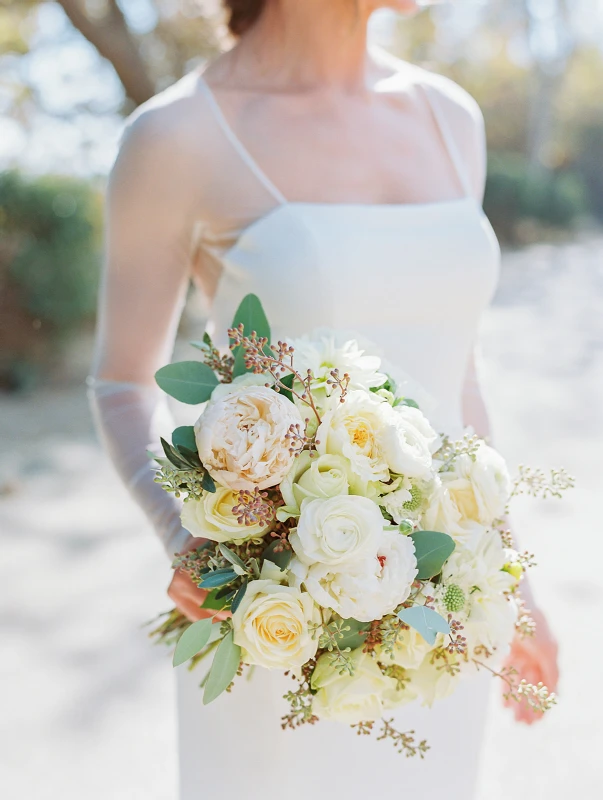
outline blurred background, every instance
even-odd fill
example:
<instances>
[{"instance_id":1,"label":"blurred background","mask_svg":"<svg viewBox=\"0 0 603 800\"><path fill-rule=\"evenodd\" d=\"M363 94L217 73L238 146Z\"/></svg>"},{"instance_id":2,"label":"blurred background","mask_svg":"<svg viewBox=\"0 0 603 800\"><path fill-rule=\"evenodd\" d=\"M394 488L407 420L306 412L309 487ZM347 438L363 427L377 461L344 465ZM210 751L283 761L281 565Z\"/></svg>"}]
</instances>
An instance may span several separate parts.
<instances>
[{"instance_id":1,"label":"blurred background","mask_svg":"<svg viewBox=\"0 0 603 800\"><path fill-rule=\"evenodd\" d=\"M165 558L95 443L83 385L91 356L101 246L102 192L125 114L227 44L218 2L197 0L0 0L0 499L2 652L0 778L5 797L104 800L175 800L176 769L173 688L168 654L149 646L142 623L168 606L164 592L170 576ZM492 418L495 442L513 466L525 462L546 468L562 465L578 477L578 487L564 503L523 501L516 505L515 524L524 545L539 556L534 588L562 645L561 705L536 729L516 728L496 697L485 747L480 800L538 800L600 795L603 700L597 690L602 578L595 566L603 557L603 539L598 505L603 477L599 464L603 418L603 0L457 0L405 21L383 13L374 19L373 39L395 54L452 77L477 97L486 117L490 154L485 208L505 249L500 287L481 329L481 375ZM203 325L202 311L192 297L180 332L184 341Z\"/></svg>"}]
</instances>

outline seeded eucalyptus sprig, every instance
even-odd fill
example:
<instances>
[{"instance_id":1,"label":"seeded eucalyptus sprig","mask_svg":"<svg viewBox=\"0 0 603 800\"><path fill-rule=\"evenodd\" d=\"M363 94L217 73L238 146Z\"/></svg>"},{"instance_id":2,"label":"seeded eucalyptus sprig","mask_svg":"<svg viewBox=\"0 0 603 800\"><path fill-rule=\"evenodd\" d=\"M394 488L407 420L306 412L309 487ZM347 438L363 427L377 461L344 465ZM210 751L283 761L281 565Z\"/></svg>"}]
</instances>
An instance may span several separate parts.
<instances>
[{"instance_id":1,"label":"seeded eucalyptus sprig","mask_svg":"<svg viewBox=\"0 0 603 800\"><path fill-rule=\"evenodd\" d=\"M377 741L387 739L391 740L394 746L398 752L404 754L408 757L414 757L418 755L422 760L425 756L425 753L430 749L425 739L417 743L414 731L406 732L400 732L392 726L393 718L388 720L382 718L379 722L381 728L375 731L375 723L371 721L358 723L350 726L353 729L355 729L358 735L369 735L379 733L376 737Z\"/></svg>"}]
</instances>

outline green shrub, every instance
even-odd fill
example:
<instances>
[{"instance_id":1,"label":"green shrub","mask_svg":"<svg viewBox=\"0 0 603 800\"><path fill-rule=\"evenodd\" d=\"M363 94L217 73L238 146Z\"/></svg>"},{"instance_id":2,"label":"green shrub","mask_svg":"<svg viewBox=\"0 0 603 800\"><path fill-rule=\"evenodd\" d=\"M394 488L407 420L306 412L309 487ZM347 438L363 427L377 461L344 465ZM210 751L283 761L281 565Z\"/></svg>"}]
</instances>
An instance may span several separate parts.
<instances>
[{"instance_id":1,"label":"green shrub","mask_svg":"<svg viewBox=\"0 0 603 800\"><path fill-rule=\"evenodd\" d=\"M603 119L586 124L579 133L579 150L576 161L577 167L586 187L590 209L598 220L603 221Z\"/></svg>"},{"instance_id":2,"label":"green shrub","mask_svg":"<svg viewBox=\"0 0 603 800\"><path fill-rule=\"evenodd\" d=\"M501 240L510 243L517 243L521 238L521 227L527 223L537 224L545 228L569 230L586 211L584 183L576 172L551 172L543 170L532 171L526 158L516 154L494 154L490 159L484 205L485 210Z\"/></svg>"},{"instance_id":3,"label":"green shrub","mask_svg":"<svg viewBox=\"0 0 603 800\"><path fill-rule=\"evenodd\" d=\"M20 375L29 374L28 364L47 363L67 335L74 332L93 315L95 309L99 271L101 212L98 195L86 183L63 177L26 178L14 171L0 174L0 285L2 289L0 301L0 347L2 354L0 362L0 382L7 385L22 383Z\"/></svg>"}]
</instances>

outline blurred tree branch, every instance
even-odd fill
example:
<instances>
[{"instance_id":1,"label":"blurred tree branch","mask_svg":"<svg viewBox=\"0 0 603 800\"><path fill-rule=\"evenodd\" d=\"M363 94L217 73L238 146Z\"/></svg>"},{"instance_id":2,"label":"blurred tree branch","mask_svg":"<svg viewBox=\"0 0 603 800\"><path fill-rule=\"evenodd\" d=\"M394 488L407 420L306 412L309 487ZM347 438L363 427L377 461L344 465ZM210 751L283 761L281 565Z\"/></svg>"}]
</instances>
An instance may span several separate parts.
<instances>
[{"instance_id":1,"label":"blurred tree branch","mask_svg":"<svg viewBox=\"0 0 603 800\"><path fill-rule=\"evenodd\" d=\"M96 48L100 55L112 64L121 82L128 97L137 105L144 102L155 94L156 86L140 53L139 46L129 28L122 12L114 0L106 0L106 13L100 17L92 18L86 13L84 4L78 0L58 0L73 26Z\"/></svg>"}]
</instances>

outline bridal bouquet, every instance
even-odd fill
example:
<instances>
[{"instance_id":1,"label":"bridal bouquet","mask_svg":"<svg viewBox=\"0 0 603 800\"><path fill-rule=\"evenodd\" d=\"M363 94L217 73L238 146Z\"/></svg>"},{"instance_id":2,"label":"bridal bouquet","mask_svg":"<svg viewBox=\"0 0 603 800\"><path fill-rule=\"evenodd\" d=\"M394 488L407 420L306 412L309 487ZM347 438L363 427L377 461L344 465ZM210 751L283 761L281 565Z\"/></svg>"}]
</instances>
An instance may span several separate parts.
<instances>
[{"instance_id":1,"label":"bridal bouquet","mask_svg":"<svg viewBox=\"0 0 603 800\"><path fill-rule=\"evenodd\" d=\"M572 482L562 470L550 476L524 468L513 482L499 453L469 432L458 442L436 432L414 401L400 393L378 357L365 354L356 341L338 342L336 333L274 344L259 299L249 294L239 308L229 331L231 354L221 355L207 335L198 346L204 360L172 364L157 371L156 382L167 393L186 404L205 404L194 427L178 427L163 448L156 480L183 500L182 524L194 536L206 540L202 546L176 558L175 565L208 593L202 607L210 616L192 624L174 609L154 632L161 640L175 644L174 665L197 663L213 652L213 661L202 683L205 704L214 701L248 667L285 671L297 682L285 697L291 708L282 721L283 729L327 719L349 723L362 735L378 729L380 738L390 738L402 753L423 755L428 745L394 728L386 713L418 698L430 705L453 692L463 677L484 668L506 681L509 696L545 712L556 700L543 685L533 686L500 662L516 632L530 636L534 626L521 602L520 584L533 556L516 551L504 521L511 496L526 491L536 495L558 494Z\"/></svg>"}]
</instances>

